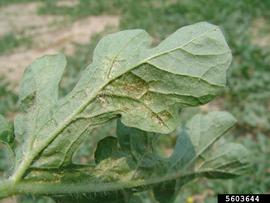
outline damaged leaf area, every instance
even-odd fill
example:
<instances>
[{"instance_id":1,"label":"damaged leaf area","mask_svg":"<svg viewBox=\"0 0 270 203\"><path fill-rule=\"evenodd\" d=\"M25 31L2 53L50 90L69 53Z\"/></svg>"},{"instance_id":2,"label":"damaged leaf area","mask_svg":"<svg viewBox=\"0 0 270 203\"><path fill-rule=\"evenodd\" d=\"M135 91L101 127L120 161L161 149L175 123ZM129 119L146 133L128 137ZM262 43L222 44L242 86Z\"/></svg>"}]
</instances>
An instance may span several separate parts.
<instances>
[{"instance_id":1,"label":"damaged leaf area","mask_svg":"<svg viewBox=\"0 0 270 203\"><path fill-rule=\"evenodd\" d=\"M219 28L211 24L203 22L181 28L169 36L156 47L151 46L151 37L143 30L128 30L108 35L101 40L94 51L92 63L86 68L77 84L71 92L62 98L57 97L59 86L66 64L66 58L61 54L42 57L33 62L26 70L19 90L19 102L22 112L16 118L14 122L14 132L16 139L14 171L9 179L0 184L0 197L21 193L46 194L85 193L124 190L134 191L152 187L156 190L161 190L164 184L174 184L173 188L179 187L182 183L181 179L188 180L201 176L215 177L226 176L230 177L239 175L248 165L244 158L247 153L243 147L219 139L228 129L232 127L235 121L228 113L215 113L207 115L200 115L193 117L185 127L181 128L173 154L168 158L161 158L156 151L156 141L159 134L169 134L179 127L180 110L187 107L200 105L211 101L226 85L226 73L231 61L231 52ZM106 137L98 143L94 154L95 160L95 165L76 165L71 161L74 154L87 137L92 135L92 130L114 119L118 119L117 133L115 137Z\"/></svg>"},{"instance_id":2,"label":"damaged leaf area","mask_svg":"<svg viewBox=\"0 0 270 203\"><path fill-rule=\"evenodd\" d=\"M140 130L136 128L131 128L124 125L118 120L116 137L107 136L98 143L94 157L96 162L95 166L76 166L74 165L60 171L38 169L34 169L16 187L21 193L44 194L43 188L46 188L46 194L52 195L57 194L68 194L68 200L63 196L54 196L57 202L70 202L75 201L70 194L79 192L85 195L78 201L108 202L124 198L121 190L128 194L135 194L142 191L152 189L156 200L161 202L165 202L159 198L164 196L163 193L169 194L170 200L166 194L167 202L173 202L174 198L178 193L180 187L198 177L217 178L233 178L249 171L250 167L249 159L250 155L248 151L242 145L229 142L223 137L236 121L229 113L223 112L215 112L205 115L197 114L189 120L186 125L180 128L176 131L177 137L176 144L172 154L168 157L161 156L158 150L157 140L161 135ZM103 200L104 196L102 192L106 192L105 196L107 201Z\"/></svg>"}]
</instances>

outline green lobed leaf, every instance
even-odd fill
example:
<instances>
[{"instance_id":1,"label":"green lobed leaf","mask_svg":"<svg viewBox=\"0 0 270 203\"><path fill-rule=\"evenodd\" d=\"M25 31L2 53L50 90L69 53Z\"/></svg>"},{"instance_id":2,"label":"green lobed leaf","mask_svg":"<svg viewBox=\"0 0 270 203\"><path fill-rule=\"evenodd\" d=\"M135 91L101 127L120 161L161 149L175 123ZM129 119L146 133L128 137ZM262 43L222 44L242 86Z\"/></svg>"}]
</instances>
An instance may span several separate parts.
<instances>
[{"instance_id":1,"label":"green lobed leaf","mask_svg":"<svg viewBox=\"0 0 270 203\"><path fill-rule=\"evenodd\" d=\"M77 84L72 91L63 97L58 96L59 85L66 65L66 59L62 54L47 56L38 59L29 66L25 72L20 88L19 97L20 108L24 111L17 116L14 122L14 130L17 141L15 170L9 179L0 184L0 197L21 193L42 194L68 194L105 192L112 200L116 195L126 201L142 197L130 195L148 189L153 189L152 193L158 201L162 202L166 192L168 201L174 200L175 193L185 183L199 177L221 178L236 177L249 169L248 151L239 144L230 143L220 138L234 125L235 120L230 114L223 112L216 112L205 115L195 115L180 130L173 153L169 158L160 155L157 142L160 135L173 132L179 124L180 115L179 110L188 107L204 104L213 99L226 84L226 73L231 61L231 53L218 26L203 22L181 28L161 42L157 47L151 47L151 37L144 30L128 30L108 35L99 42L94 52L93 61L85 70ZM96 160L90 165L80 165L72 162L74 154L89 135L92 140L99 140L95 153L90 155ZM118 118L117 136L96 135L92 130ZM91 196L92 201L99 200Z\"/></svg>"},{"instance_id":2,"label":"green lobed leaf","mask_svg":"<svg viewBox=\"0 0 270 203\"><path fill-rule=\"evenodd\" d=\"M119 117L125 125L138 128L142 130L161 133L170 133L176 128L179 118L178 109L188 106L196 106L211 101L225 85L226 72L231 60L231 54L219 27L204 22L181 28L171 35L157 46L152 48L150 36L144 30L128 30L109 35L101 40L94 51L93 62L87 67L78 83L70 93L62 98L58 98L58 87L66 62L63 55L46 56L37 60L27 68L22 81L20 91L20 102L25 113L18 116L15 121L15 134L22 143L17 150L17 170L14 177L19 180L28 168L60 168L71 164L72 156L79 146L91 132L93 128L111 120Z\"/></svg>"},{"instance_id":3,"label":"green lobed leaf","mask_svg":"<svg viewBox=\"0 0 270 203\"><path fill-rule=\"evenodd\" d=\"M214 112L204 115L198 114L191 118L183 128L179 129L178 138L173 153L170 157L161 157L154 151L158 146L156 142L147 142L143 139L132 141L131 137L139 137L146 132L137 129L126 127L118 123L117 138L111 137L107 137L102 140L98 146L97 151L102 152L103 149L106 155L100 159L96 166L81 166L65 169L60 172L55 171L33 170L17 187L20 192L29 192L33 194L40 194L41 188L46 188L46 194L58 194L87 193L79 198L95 201L104 198L104 193L111 202L114 196L121 197L123 191L128 194L148 189L153 189L157 201L164 202L173 202L175 196L182 185L198 177L223 178L227 178L236 177L247 172L250 167L250 154L242 145L229 142L222 138L235 123L235 119L228 113L224 112ZM145 147L144 152L141 151L140 147L135 147L135 145ZM151 132L148 136L154 136ZM131 200L136 197L131 196ZM141 163L150 163L142 165ZM47 182L43 182L44 178Z\"/></svg>"}]
</instances>

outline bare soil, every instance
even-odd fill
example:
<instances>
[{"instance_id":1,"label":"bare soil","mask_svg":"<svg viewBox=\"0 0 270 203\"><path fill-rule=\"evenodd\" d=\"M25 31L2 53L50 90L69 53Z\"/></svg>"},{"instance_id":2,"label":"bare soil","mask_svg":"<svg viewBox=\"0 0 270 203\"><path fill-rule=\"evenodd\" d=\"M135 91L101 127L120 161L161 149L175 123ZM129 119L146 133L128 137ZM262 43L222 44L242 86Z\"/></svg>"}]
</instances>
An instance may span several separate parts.
<instances>
[{"instance_id":1,"label":"bare soil","mask_svg":"<svg viewBox=\"0 0 270 203\"><path fill-rule=\"evenodd\" d=\"M252 41L251 42L255 45L259 46L260 47L265 47L270 46L270 41L269 26L264 18L258 18L253 22L253 26L251 26Z\"/></svg>"},{"instance_id":2,"label":"bare soil","mask_svg":"<svg viewBox=\"0 0 270 203\"><path fill-rule=\"evenodd\" d=\"M8 33L14 33L25 36L31 37L32 43L31 47L27 49L24 47L19 47L11 53L3 55L0 55L0 75L3 75L10 80L13 86L16 87L21 79L23 73L26 67L35 59L46 54L53 54L60 51L70 55L74 54L74 43L83 44L89 42L91 36L103 31L107 27L117 27L119 22L119 16L108 16L104 15L100 16L91 16L75 22L70 22L62 16L41 16L36 13L40 5L39 3L28 3L26 4L17 4L5 7L0 9L0 37Z\"/></svg>"},{"instance_id":3,"label":"bare soil","mask_svg":"<svg viewBox=\"0 0 270 203\"><path fill-rule=\"evenodd\" d=\"M2 200L0 200L0 203L16 203L17 202L15 197L13 198L9 198Z\"/></svg>"}]
</instances>

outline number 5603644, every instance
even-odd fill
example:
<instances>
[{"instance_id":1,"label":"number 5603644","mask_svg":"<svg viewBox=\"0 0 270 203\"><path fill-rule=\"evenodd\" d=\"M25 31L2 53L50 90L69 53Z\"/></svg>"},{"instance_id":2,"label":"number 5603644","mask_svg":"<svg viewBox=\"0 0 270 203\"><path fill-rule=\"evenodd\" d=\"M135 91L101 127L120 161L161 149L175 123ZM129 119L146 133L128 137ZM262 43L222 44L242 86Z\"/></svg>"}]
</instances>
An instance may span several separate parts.
<instances>
[{"instance_id":1,"label":"number 5603644","mask_svg":"<svg viewBox=\"0 0 270 203\"><path fill-rule=\"evenodd\" d=\"M260 202L259 199L260 199L258 195L226 195L225 198L225 202L231 203L236 202L245 202L243 203L252 202Z\"/></svg>"}]
</instances>

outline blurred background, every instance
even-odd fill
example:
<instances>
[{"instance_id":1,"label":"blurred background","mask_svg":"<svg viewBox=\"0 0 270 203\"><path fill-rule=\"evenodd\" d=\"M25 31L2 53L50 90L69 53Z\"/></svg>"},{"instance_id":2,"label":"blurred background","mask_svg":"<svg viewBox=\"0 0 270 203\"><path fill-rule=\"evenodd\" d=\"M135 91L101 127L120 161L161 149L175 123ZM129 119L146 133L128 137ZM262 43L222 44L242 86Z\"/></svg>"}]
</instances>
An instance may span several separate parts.
<instances>
[{"instance_id":1,"label":"blurred background","mask_svg":"<svg viewBox=\"0 0 270 203\"><path fill-rule=\"evenodd\" d=\"M63 95L70 91L80 76L81 71L91 62L92 52L98 41L106 34L120 30L136 28L143 28L153 37L156 44L180 27L202 21L208 21L221 27L233 53L233 61L228 76L228 88L214 101L193 111L202 111L225 110L230 112L238 119L238 124L234 129L231 138L236 142L243 143L256 157L252 174L231 180L210 180L202 179L187 185L181 192L181 202L192 203L216 203L216 193L270 193L270 11L270 0L150 0L39 0L0 0L0 113L12 121L18 110L16 105L18 86L25 68L36 58L46 54L61 52L66 54L68 61L68 66L61 84L61 94ZM2 201L6 203L25 202L52 202L46 198L20 197L18 201L14 198ZM0 160L0 173L8 166ZM164 145L171 146L174 142L165 138ZM6 154L0 144L0 158ZM87 149L81 151L87 157Z\"/></svg>"}]
</instances>

